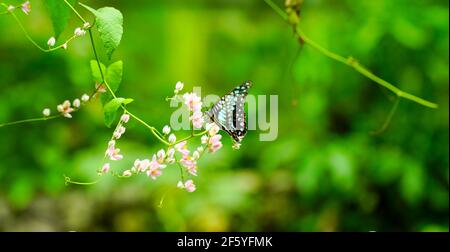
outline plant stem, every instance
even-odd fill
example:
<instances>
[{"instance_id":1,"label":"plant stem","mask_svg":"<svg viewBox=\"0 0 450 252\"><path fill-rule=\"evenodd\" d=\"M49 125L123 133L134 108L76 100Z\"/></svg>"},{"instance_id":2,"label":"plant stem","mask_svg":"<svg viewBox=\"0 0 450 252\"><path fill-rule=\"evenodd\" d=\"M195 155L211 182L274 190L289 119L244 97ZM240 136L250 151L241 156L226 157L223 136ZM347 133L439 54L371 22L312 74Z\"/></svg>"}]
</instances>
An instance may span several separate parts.
<instances>
[{"instance_id":1,"label":"plant stem","mask_svg":"<svg viewBox=\"0 0 450 252\"><path fill-rule=\"evenodd\" d=\"M404 91L400 89L376 75L371 72L366 68L362 65L358 63L358 61L351 57L346 58L325 48L306 36L299 27L296 27L295 34L300 40L309 45L316 50L327 57L351 67L358 72L369 79L382 86L386 88L392 92L399 97L404 98L424 106L435 109L439 107L437 104L411 94ZM286 21L288 21L288 17L286 13L271 0L264 0L276 13Z\"/></svg>"},{"instance_id":2,"label":"plant stem","mask_svg":"<svg viewBox=\"0 0 450 252\"><path fill-rule=\"evenodd\" d=\"M72 9L72 10L83 23L83 24L86 23L85 19L81 16L71 4L66 0L63 1Z\"/></svg>"},{"instance_id":3,"label":"plant stem","mask_svg":"<svg viewBox=\"0 0 450 252\"><path fill-rule=\"evenodd\" d=\"M62 116L60 115L56 115L52 116L44 117L37 118L27 119L15 121L6 123L0 124L0 127L8 126L18 124L31 122L42 121L54 119Z\"/></svg>"}]
</instances>

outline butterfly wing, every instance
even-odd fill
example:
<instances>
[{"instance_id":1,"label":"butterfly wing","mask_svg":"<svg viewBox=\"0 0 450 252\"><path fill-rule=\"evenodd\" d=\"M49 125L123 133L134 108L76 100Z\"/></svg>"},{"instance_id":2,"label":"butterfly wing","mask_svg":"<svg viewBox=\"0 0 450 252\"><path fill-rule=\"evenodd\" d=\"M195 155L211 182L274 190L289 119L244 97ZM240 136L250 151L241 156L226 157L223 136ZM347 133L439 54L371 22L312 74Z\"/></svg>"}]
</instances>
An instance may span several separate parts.
<instances>
[{"instance_id":1,"label":"butterfly wing","mask_svg":"<svg viewBox=\"0 0 450 252\"><path fill-rule=\"evenodd\" d=\"M212 121L219 125L221 129L225 131L233 138L235 142L240 143L242 139L243 139L247 132L246 118L244 109L245 99L248 94L248 91L252 84L250 80L233 89L231 92L224 96L208 111L206 113Z\"/></svg>"}]
</instances>

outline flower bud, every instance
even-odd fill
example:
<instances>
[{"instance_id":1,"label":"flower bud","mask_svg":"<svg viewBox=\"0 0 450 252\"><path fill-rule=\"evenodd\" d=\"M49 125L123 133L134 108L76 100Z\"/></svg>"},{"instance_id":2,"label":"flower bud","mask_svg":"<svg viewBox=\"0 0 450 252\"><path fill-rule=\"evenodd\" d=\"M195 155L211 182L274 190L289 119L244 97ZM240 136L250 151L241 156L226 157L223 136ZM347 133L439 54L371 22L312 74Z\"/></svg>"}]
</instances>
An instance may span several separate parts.
<instances>
[{"instance_id":1,"label":"flower bud","mask_svg":"<svg viewBox=\"0 0 450 252\"><path fill-rule=\"evenodd\" d=\"M89 95L85 94L83 94L81 98L82 101L85 102L89 101L89 97L90 99Z\"/></svg>"},{"instance_id":2,"label":"flower bud","mask_svg":"<svg viewBox=\"0 0 450 252\"><path fill-rule=\"evenodd\" d=\"M45 108L42 113L43 113L44 116L47 117L49 116L51 112L49 108Z\"/></svg>"},{"instance_id":3,"label":"flower bud","mask_svg":"<svg viewBox=\"0 0 450 252\"><path fill-rule=\"evenodd\" d=\"M81 104L80 100L78 98L73 101L73 106L77 108L79 108Z\"/></svg>"},{"instance_id":4,"label":"flower bud","mask_svg":"<svg viewBox=\"0 0 450 252\"><path fill-rule=\"evenodd\" d=\"M53 47L55 45L56 41L57 40L53 37L50 37L47 43L49 47Z\"/></svg>"},{"instance_id":5,"label":"flower bud","mask_svg":"<svg viewBox=\"0 0 450 252\"><path fill-rule=\"evenodd\" d=\"M167 124L166 126L164 126L162 131L164 135L165 134L166 135L170 133L171 129Z\"/></svg>"}]
</instances>

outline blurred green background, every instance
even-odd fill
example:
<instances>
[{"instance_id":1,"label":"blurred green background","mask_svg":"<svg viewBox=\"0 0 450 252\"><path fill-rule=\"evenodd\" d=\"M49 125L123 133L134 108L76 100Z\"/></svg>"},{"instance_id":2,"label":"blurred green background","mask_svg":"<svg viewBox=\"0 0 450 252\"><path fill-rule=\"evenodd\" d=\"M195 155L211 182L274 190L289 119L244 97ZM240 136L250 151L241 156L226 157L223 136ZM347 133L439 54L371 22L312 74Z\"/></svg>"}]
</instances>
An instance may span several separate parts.
<instances>
[{"instance_id":1,"label":"blurred green background","mask_svg":"<svg viewBox=\"0 0 450 252\"><path fill-rule=\"evenodd\" d=\"M113 130L104 126L101 106L98 101L91 103L74 115L73 120L63 119L0 128L0 231L356 231L448 231L449 183L448 101L449 61L448 0L412 1L408 0L346 1L305 0L302 12L301 25L308 36L333 51L356 58L374 72L404 90L438 103L440 107L436 111L402 99L389 127L382 135L372 136L369 132L380 128L389 113L395 98L392 94L345 66L330 60L307 46L299 47L289 26L262 1L219 0L215 1L143 1L86 1L92 7L114 6L124 14L124 35L120 46L113 56L113 60L124 60L124 78L118 94L136 99L129 109L159 129L168 123L172 110L163 99L172 93L176 81L184 81L186 90L201 85L203 92L221 95L245 80L251 79L254 85L250 92L254 95L274 94L279 96L279 132L276 142L259 142L259 132L250 130L239 151L232 151L230 140L225 137L223 150L201 159L196 193L189 193L175 188L179 172L175 166L166 169L156 182L143 176L123 180L108 176L93 186L64 185L63 174L80 181L97 180L96 170L102 165L102 155ZM10 15L0 15L0 123L39 116L44 106L56 111L56 105L67 99L72 100L93 89L89 65L93 55L88 36L75 40L68 49L46 54L33 47ZM113 164L119 169L129 168L135 159L150 155L163 146L142 127L131 120L119 145L126 158ZM49 16L41 1L31 0L33 10L29 16L16 12L32 36L43 46L53 33ZM80 22L73 16L61 38L68 38ZM97 36L97 44L103 62L107 61ZM92 21L93 16L77 6L83 15ZM6 3L22 3L14 0L0 0ZM162 207L157 206L164 195ZM275 1L281 7L284 1Z\"/></svg>"}]
</instances>

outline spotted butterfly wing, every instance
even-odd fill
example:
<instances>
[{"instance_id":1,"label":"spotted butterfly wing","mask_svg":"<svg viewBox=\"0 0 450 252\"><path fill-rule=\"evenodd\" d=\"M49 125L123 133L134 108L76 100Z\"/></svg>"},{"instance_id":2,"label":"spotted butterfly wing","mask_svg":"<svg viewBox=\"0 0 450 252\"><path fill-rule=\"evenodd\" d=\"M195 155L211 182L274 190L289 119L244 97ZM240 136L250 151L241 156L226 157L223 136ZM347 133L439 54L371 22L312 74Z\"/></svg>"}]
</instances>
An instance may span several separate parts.
<instances>
[{"instance_id":1,"label":"spotted butterfly wing","mask_svg":"<svg viewBox=\"0 0 450 252\"><path fill-rule=\"evenodd\" d=\"M251 81L248 81L235 88L229 93L222 97L210 110L206 112L206 115L223 130L229 134L238 145L241 142L247 132L246 118L244 108L245 99L248 94L248 91L252 84Z\"/></svg>"}]
</instances>

